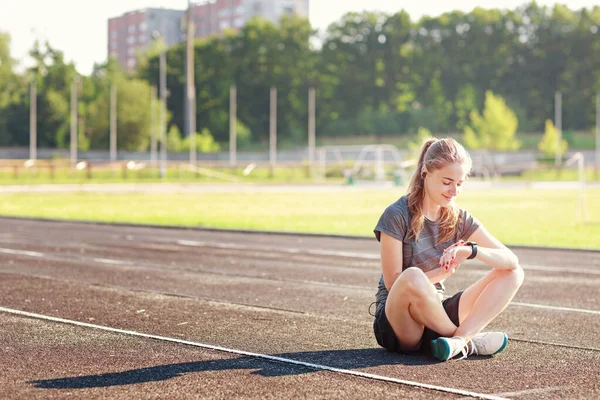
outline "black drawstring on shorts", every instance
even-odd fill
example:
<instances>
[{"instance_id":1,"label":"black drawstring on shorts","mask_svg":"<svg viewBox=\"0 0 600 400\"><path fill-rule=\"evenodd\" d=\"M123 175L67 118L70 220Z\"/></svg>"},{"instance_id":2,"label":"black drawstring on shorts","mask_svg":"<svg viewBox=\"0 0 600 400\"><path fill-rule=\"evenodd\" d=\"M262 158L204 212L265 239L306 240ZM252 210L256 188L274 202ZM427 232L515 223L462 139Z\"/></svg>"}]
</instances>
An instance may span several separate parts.
<instances>
[{"instance_id":1,"label":"black drawstring on shorts","mask_svg":"<svg viewBox=\"0 0 600 400\"><path fill-rule=\"evenodd\" d=\"M375 317L376 315L376 314L371 312L371 308L373 304L378 304L377 300L376 302L372 302L369 306L368 308L368 312L371 316ZM377 311L377 308L376 309Z\"/></svg>"}]
</instances>

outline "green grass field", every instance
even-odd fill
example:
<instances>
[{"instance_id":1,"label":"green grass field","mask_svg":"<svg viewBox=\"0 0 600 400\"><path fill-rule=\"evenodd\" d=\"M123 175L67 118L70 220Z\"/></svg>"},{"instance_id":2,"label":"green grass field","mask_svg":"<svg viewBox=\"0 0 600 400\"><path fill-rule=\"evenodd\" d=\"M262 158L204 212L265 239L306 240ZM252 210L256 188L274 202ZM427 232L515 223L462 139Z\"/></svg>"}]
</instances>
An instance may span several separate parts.
<instances>
[{"instance_id":1,"label":"green grass field","mask_svg":"<svg viewBox=\"0 0 600 400\"><path fill-rule=\"evenodd\" d=\"M158 183L162 182L179 183L200 183L229 182L234 179L242 183L272 183L276 184L289 183L309 184L315 182L307 166L278 166L271 175L270 168L262 166L255 168L247 177L243 173L244 168L204 168L202 173L196 173L189 170L183 164L178 167L168 168L166 177L162 178L156 169L129 170L123 169L113 171L100 169L84 170L78 171L65 168L58 168L53 171L47 168L31 169L21 168L16 171L9 168L0 169L0 185L60 184L111 183ZM578 171L573 168L560 170L545 166L535 170L525 171L521 176L500 176L497 180L507 182L566 181L578 181ZM346 179L340 166L335 163L327 168L326 177L327 182L333 184L343 183ZM590 181L600 181L600 172L589 166L585 171L585 180ZM387 171L388 180L393 180L393 168L389 167ZM348 162L347 169L351 168L352 164Z\"/></svg>"},{"instance_id":2,"label":"green grass field","mask_svg":"<svg viewBox=\"0 0 600 400\"><path fill-rule=\"evenodd\" d=\"M198 183L231 182L230 178L235 179L240 182L282 183L311 183L315 181L310 176L307 167L295 167L279 166L272 175L268 167L260 167L253 170L251 175L245 177L243 173L244 168L214 168L208 169L208 174L196 173L189 170L184 164L179 167L172 167L168 169L165 177L161 177L158 170L149 168L138 170L117 169L113 171L105 169L79 170L74 170L66 168L58 168L53 171L48 168L30 169L20 168L16 171L11 168L0 169L0 185L59 184L80 184L91 183L95 184L112 183L159 183L163 182L178 183ZM340 172L340 177L328 179L331 182L338 183L343 181ZM218 174L225 174L224 178L209 175L212 171Z\"/></svg>"},{"instance_id":3,"label":"green grass field","mask_svg":"<svg viewBox=\"0 0 600 400\"><path fill-rule=\"evenodd\" d=\"M1 195L0 215L66 219L95 221L262 230L340 234L372 236L372 230L384 208L404 193L404 188L363 190L356 187L341 187L335 191L308 190L296 192L174 194L37 194L25 193ZM507 244L586 248L600 248L600 189L587 189L587 199L589 221L583 224L578 217L579 192L575 190L492 189L488 190L473 189L469 191L468 186L459 199L458 204L472 212L494 235Z\"/></svg>"}]
</instances>

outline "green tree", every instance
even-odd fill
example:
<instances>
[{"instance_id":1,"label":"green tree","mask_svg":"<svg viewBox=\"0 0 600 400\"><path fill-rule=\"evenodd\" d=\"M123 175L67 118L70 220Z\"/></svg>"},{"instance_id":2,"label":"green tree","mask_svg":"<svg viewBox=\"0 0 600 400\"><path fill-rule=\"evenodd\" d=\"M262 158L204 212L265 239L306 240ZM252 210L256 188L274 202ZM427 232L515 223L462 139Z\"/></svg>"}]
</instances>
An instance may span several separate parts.
<instances>
[{"instance_id":1,"label":"green tree","mask_svg":"<svg viewBox=\"0 0 600 400\"><path fill-rule=\"evenodd\" d=\"M221 149L220 144L216 142L208 129L204 128L201 133L197 133L195 138L196 142L196 148L198 152L203 153L217 152ZM182 142L181 151L189 151L190 147L190 138L186 137Z\"/></svg>"},{"instance_id":2,"label":"green tree","mask_svg":"<svg viewBox=\"0 0 600 400\"><path fill-rule=\"evenodd\" d=\"M545 120L545 132L543 137L539 143L538 142L537 148L547 156L551 157L555 155L558 147L561 157L565 154L568 148L568 144L565 139L561 139L560 146L558 144L559 140L559 136L558 131L551 120Z\"/></svg>"},{"instance_id":3,"label":"green tree","mask_svg":"<svg viewBox=\"0 0 600 400\"><path fill-rule=\"evenodd\" d=\"M167 135L167 151L178 152L182 151L182 141L181 134L177 126L178 125L171 125Z\"/></svg>"},{"instance_id":4,"label":"green tree","mask_svg":"<svg viewBox=\"0 0 600 400\"><path fill-rule=\"evenodd\" d=\"M236 123L236 148L242 150L247 148L250 146L252 139L252 134L248 126L244 124L238 119Z\"/></svg>"},{"instance_id":5,"label":"green tree","mask_svg":"<svg viewBox=\"0 0 600 400\"><path fill-rule=\"evenodd\" d=\"M19 140L19 138L24 137L28 139L26 133L28 129L28 121L24 120L28 107L26 108L24 103L28 100L24 90L26 86L25 80L20 76L15 73L14 69L16 62L10 55L10 45L11 39L8 34L0 32L0 145L25 144L23 139Z\"/></svg>"},{"instance_id":6,"label":"green tree","mask_svg":"<svg viewBox=\"0 0 600 400\"><path fill-rule=\"evenodd\" d=\"M456 126L461 131L465 129L469 122L470 112L473 110L478 109L477 93L475 88L472 84L468 84L460 88L454 102L457 121Z\"/></svg>"},{"instance_id":7,"label":"green tree","mask_svg":"<svg viewBox=\"0 0 600 400\"><path fill-rule=\"evenodd\" d=\"M387 14L366 11L361 13L351 12L346 14L338 21L333 23L328 27L320 56L320 74L329 85L322 92L322 99L320 103L328 106L329 120L340 120L337 126L347 130L342 132L338 129L334 133L349 135L373 132L377 117L375 113L384 105L389 110L404 109L406 101L410 101L410 95L406 98L399 98L390 93L395 84L393 72L387 64L391 54L387 42L391 27L384 30ZM402 32L397 40L392 40L400 47L402 39ZM395 21L395 26L400 27L403 21ZM402 89L405 82L399 80L398 84ZM384 112L380 117L387 119ZM371 121L367 125L364 121Z\"/></svg>"},{"instance_id":8,"label":"green tree","mask_svg":"<svg viewBox=\"0 0 600 400\"><path fill-rule=\"evenodd\" d=\"M506 104L503 98L490 91L486 91L483 115L480 115L478 111L474 110L470 112L471 125L465 127L464 136L464 141L467 146L473 149L504 150L517 150L520 146L520 142L514 137L518 126L518 122L514 113Z\"/></svg>"},{"instance_id":9,"label":"green tree","mask_svg":"<svg viewBox=\"0 0 600 400\"><path fill-rule=\"evenodd\" d=\"M116 86L117 94L117 146L118 150L137 151L147 150L149 146L151 129L151 92L148 82L125 75L114 59L109 59L106 64L96 66L94 71L89 79L90 91L87 98L88 104L86 116L86 131L90 140L92 149L109 149L110 119L110 92L112 84ZM156 122L158 127L160 103L156 99Z\"/></svg>"},{"instance_id":10,"label":"green tree","mask_svg":"<svg viewBox=\"0 0 600 400\"><path fill-rule=\"evenodd\" d=\"M416 160L419 158L421 149L424 143L428 140L433 137L431 133L428 129L419 126L416 138L408 143L407 145L410 151L411 159Z\"/></svg>"},{"instance_id":11,"label":"green tree","mask_svg":"<svg viewBox=\"0 0 600 400\"><path fill-rule=\"evenodd\" d=\"M73 63L66 63L62 52L54 48L46 41L42 46L39 42L35 42L30 54L34 61L34 65L27 71L37 83L37 142L39 147L68 147L70 131L70 107L72 86L78 76ZM78 85L78 94L82 87Z\"/></svg>"}]
</instances>

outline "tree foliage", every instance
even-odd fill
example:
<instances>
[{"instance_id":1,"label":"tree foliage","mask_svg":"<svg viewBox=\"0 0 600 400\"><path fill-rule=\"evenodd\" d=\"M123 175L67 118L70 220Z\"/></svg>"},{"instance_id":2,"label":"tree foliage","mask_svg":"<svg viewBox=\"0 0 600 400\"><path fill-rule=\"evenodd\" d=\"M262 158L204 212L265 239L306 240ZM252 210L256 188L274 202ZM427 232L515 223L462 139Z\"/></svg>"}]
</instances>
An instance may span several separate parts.
<instances>
[{"instance_id":1,"label":"tree foliage","mask_svg":"<svg viewBox=\"0 0 600 400\"><path fill-rule=\"evenodd\" d=\"M482 116L478 111L474 110L470 113L471 124L465 127L464 141L467 146L473 149L508 150L517 150L521 143L514 137L518 126L518 122L515 114L506 104L504 100L499 96L494 95L491 91L487 91L485 95L485 106Z\"/></svg>"},{"instance_id":2,"label":"tree foliage","mask_svg":"<svg viewBox=\"0 0 600 400\"><path fill-rule=\"evenodd\" d=\"M425 128L436 134L463 132L471 147L509 150L517 148L516 132L543 131L545 122L553 113L554 92L563 92L563 125L572 131L592 129L595 122L594 96L600 88L600 6L575 11L564 5L541 6L534 2L509 10L475 8L469 13L454 11L413 21L405 10L392 14L368 11L347 13L321 33L313 29L306 19L286 16L277 24L256 18L250 21L239 31L194 42L197 132L207 132L222 149L229 145L229 89L234 84L237 89L237 118L250 134L239 136L242 146L265 149L269 139L270 87L277 87L277 129L279 146L306 146L308 125L308 88L317 88L316 126L318 136L401 135ZM185 44L165 49L164 43L153 43L146 53L140 54L136 74L124 74L112 59L96 67L90 76L79 76L73 64L65 61L62 53L47 43L36 43L31 50L34 65L23 73L16 72L16 62L10 58L10 37L0 32L0 145L27 145L29 125L29 82L36 82L38 111L38 144L43 147L65 147L69 144L71 83L78 77L82 78L78 91L80 144L95 149L107 149L109 140L110 85L118 85L118 149L145 150L149 148L151 111L150 86L159 84L159 52L167 51L168 129L175 125L180 132L184 131Z\"/></svg>"},{"instance_id":3,"label":"tree foliage","mask_svg":"<svg viewBox=\"0 0 600 400\"><path fill-rule=\"evenodd\" d=\"M564 155L568 148L568 142L564 139L560 139L560 147L559 144L559 133L551 120L546 120L545 125L545 130L544 135L542 139L538 144L538 150L542 152L549 157L554 156L558 151L560 156Z\"/></svg>"}]
</instances>

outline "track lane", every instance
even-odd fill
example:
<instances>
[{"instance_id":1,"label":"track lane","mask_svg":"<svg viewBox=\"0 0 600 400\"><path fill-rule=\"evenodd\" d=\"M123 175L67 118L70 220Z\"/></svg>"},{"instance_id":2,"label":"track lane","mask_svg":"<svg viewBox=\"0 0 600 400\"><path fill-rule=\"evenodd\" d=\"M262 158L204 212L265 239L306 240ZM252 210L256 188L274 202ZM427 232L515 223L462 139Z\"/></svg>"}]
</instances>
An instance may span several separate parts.
<instances>
[{"instance_id":1,"label":"track lane","mask_svg":"<svg viewBox=\"0 0 600 400\"><path fill-rule=\"evenodd\" d=\"M54 316L153 334L179 338L260 353L273 355L342 368L356 369L364 372L485 393L510 392L561 385L567 388L577 383L578 387L574 392L582 397L599 392L594 378L600 371L600 351L590 351L511 341L508 350L493 358L476 358L439 364L425 357L404 356L388 353L377 347L367 324L351 321L332 320L326 317L309 315L291 315L285 312L225 304L111 288L93 287L79 283L17 277L13 276L2 280L3 306ZM488 376L503 376L491 382ZM541 395L530 398L545 398Z\"/></svg>"},{"instance_id":2,"label":"track lane","mask_svg":"<svg viewBox=\"0 0 600 400\"><path fill-rule=\"evenodd\" d=\"M355 377L252 357L242 356L211 350L67 325L12 315L0 312L0 363L12 366L0 375L0 396L5 399L30 398L103 398L120 399L143 398L165 398L192 399L203 398L226 399L242 396L251 399L282 397L325 398L386 398L390 395L420 399L460 398L458 395Z\"/></svg>"}]
</instances>

